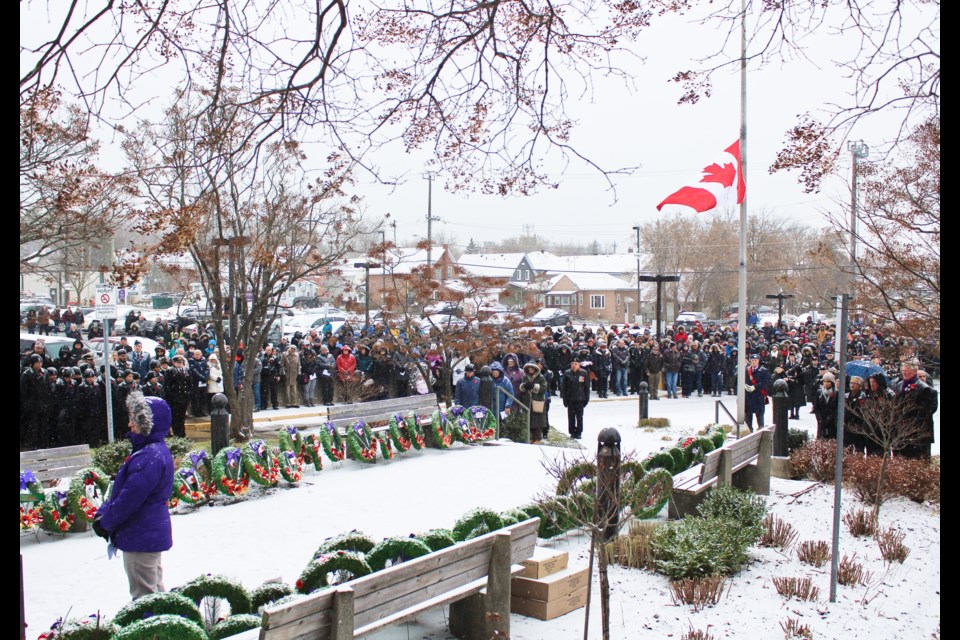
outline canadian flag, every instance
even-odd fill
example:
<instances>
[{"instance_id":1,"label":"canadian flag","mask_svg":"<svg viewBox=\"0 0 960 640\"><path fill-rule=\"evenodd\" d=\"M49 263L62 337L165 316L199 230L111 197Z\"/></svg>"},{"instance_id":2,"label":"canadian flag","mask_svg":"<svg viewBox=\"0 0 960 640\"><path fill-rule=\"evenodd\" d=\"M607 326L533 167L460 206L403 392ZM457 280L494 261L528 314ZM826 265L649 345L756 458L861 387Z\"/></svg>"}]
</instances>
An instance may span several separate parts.
<instances>
[{"instance_id":1,"label":"canadian flag","mask_svg":"<svg viewBox=\"0 0 960 640\"><path fill-rule=\"evenodd\" d=\"M700 179L696 186L685 186L670 195L657 205L657 210L662 211L664 207L673 205L692 209L699 213L707 212L723 205L731 204L734 196L736 205L742 203L745 193L745 184L741 167L740 143L738 139L725 150L719 159L702 170Z\"/></svg>"}]
</instances>

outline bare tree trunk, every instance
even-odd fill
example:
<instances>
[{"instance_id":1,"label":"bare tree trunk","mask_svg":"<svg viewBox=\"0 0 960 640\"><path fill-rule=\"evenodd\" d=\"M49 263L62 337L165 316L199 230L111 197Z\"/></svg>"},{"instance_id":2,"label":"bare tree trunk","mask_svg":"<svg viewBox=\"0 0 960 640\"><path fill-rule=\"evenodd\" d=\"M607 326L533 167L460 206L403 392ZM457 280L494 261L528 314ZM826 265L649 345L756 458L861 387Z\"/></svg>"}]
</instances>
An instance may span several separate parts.
<instances>
[{"instance_id":1,"label":"bare tree trunk","mask_svg":"<svg viewBox=\"0 0 960 640\"><path fill-rule=\"evenodd\" d=\"M891 453L889 450L885 449L878 481L875 503L873 513L874 522L879 524L879 514L882 492L887 468Z\"/></svg>"},{"instance_id":2,"label":"bare tree trunk","mask_svg":"<svg viewBox=\"0 0 960 640\"><path fill-rule=\"evenodd\" d=\"M609 640L610 636L610 586L609 582L607 557L604 547L604 537L602 533L596 534L594 543L597 547L598 561L598 568L600 583L601 613L602 623L602 636L603 640Z\"/></svg>"}]
</instances>

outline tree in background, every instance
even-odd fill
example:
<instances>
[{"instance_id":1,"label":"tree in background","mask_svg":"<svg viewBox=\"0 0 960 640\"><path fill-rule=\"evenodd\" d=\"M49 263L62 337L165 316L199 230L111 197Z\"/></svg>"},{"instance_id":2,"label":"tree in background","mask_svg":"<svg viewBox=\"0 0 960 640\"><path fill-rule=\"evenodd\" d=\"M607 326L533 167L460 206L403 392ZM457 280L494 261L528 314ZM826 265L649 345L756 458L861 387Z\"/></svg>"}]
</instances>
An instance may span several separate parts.
<instances>
[{"instance_id":1,"label":"tree in background","mask_svg":"<svg viewBox=\"0 0 960 640\"><path fill-rule=\"evenodd\" d=\"M119 266L117 276L121 282L137 281L152 260L165 255L190 255L207 298L222 363L233 362L226 353L224 336L229 336L234 353L242 346L252 355L258 350L266 327L276 318L278 298L300 279L329 273L341 259L358 231L354 219L355 200L346 195L350 166L335 155L328 156L325 175L310 181L301 169L305 156L295 143L257 144L248 137L252 126L249 113L238 108L206 110L204 100L184 91L167 111L164 121L156 125L147 124L128 135L125 145L131 170L138 180L139 197L143 204L138 217L138 230L149 240L134 248L135 258ZM223 366L224 388L231 405L233 436L252 425L253 395L235 387L232 366ZM251 379L255 358L247 357L243 364L244 380Z\"/></svg>"}]
</instances>

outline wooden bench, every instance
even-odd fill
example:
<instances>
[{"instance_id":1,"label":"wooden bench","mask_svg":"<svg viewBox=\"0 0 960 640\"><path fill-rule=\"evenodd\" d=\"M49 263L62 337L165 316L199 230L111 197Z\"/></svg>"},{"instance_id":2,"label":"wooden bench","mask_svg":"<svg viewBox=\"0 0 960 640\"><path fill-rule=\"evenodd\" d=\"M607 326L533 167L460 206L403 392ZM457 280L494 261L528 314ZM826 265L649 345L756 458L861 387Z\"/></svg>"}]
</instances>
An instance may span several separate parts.
<instances>
[{"instance_id":1,"label":"wooden bench","mask_svg":"<svg viewBox=\"0 0 960 640\"><path fill-rule=\"evenodd\" d=\"M63 447L20 452L20 470L30 470L40 483L49 482L70 477L85 468L91 466L92 462L90 447L86 444Z\"/></svg>"},{"instance_id":2,"label":"wooden bench","mask_svg":"<svg viewBox=\"0 0 960 640\"><path fill-rule=\"evenodd\" d=\"M510 587L512 575L523 569L518 563L533 556L540 519L534 518L315 593L290 603L265 608L258 636L245 634L236 637L245 639L257 637L261 640L346 640L364 636L380 629L407 621L428 609L450 604L449 624L451 633L466 640L488 640L499 632L509 638L510 624Z\"/></svg>"},{"instance_id":3,"label":"wooden bench","mask_svg":"<svg viewBox=\"0 0 960 640\"><path fill-rule=\"evenodd\" d=\"M771 470L771 460L774 426L770 425L731 442L707 454L701 464L674 476L674 484L669 505L669 517L676 518L695 513L708 488L715 486L735 486L765 495L769 494Z\"/></svg>"},{"instance_id":4,"label":"wooden bench","mask_svg":"<svg viewBox=\"0 0 960 640\"><path fill-rule=\"evenodd\" d=\"M382 421L387 421L397 413L404 415L412 411L422 418L429 419L439 407L435 393L398 398L350 404L337 405L327 408L327 420L333 423L341 433L345 434L348 427L357 419L362 419L367 423ZM388 427L384 425L370 428L375 434L387 431Z\"/></svg>"}]
</instances>

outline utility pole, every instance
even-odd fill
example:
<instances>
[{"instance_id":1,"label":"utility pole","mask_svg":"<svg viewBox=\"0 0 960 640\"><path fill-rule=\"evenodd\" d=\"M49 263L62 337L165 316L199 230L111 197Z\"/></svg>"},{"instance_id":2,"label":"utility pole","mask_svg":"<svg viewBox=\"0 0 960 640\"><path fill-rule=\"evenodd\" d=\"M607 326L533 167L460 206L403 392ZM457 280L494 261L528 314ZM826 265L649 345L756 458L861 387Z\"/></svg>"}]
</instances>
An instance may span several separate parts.
<instances>
[{"instance_id":1,"label":"utility pole","mask_svg":"<svg viewBox=\"0 0 960 640\"><path fill-rule=\"evenodd\" d=\"M428 171L423 173L423 178L428 181L428 197L427 220L427 237L428 241L427 256L427 263L428 273L432 265L432 222L438 219L432 215L432 186L436 172Z\"/></svg>"},{"instance_id":2,"label":"utility pole","mask_svg":"<svg viewBox=\"0 0 960 640\"><path fill-rule=\"evenodd\" d=\"M636 316L639 322L641 315L641 292L640 269L640 233L641 229L640 225L636 225L632 228L636 233L636 252L637 266L636 270L637 278L637 289L636 312Z\"/></svg>"}]
</instances>

